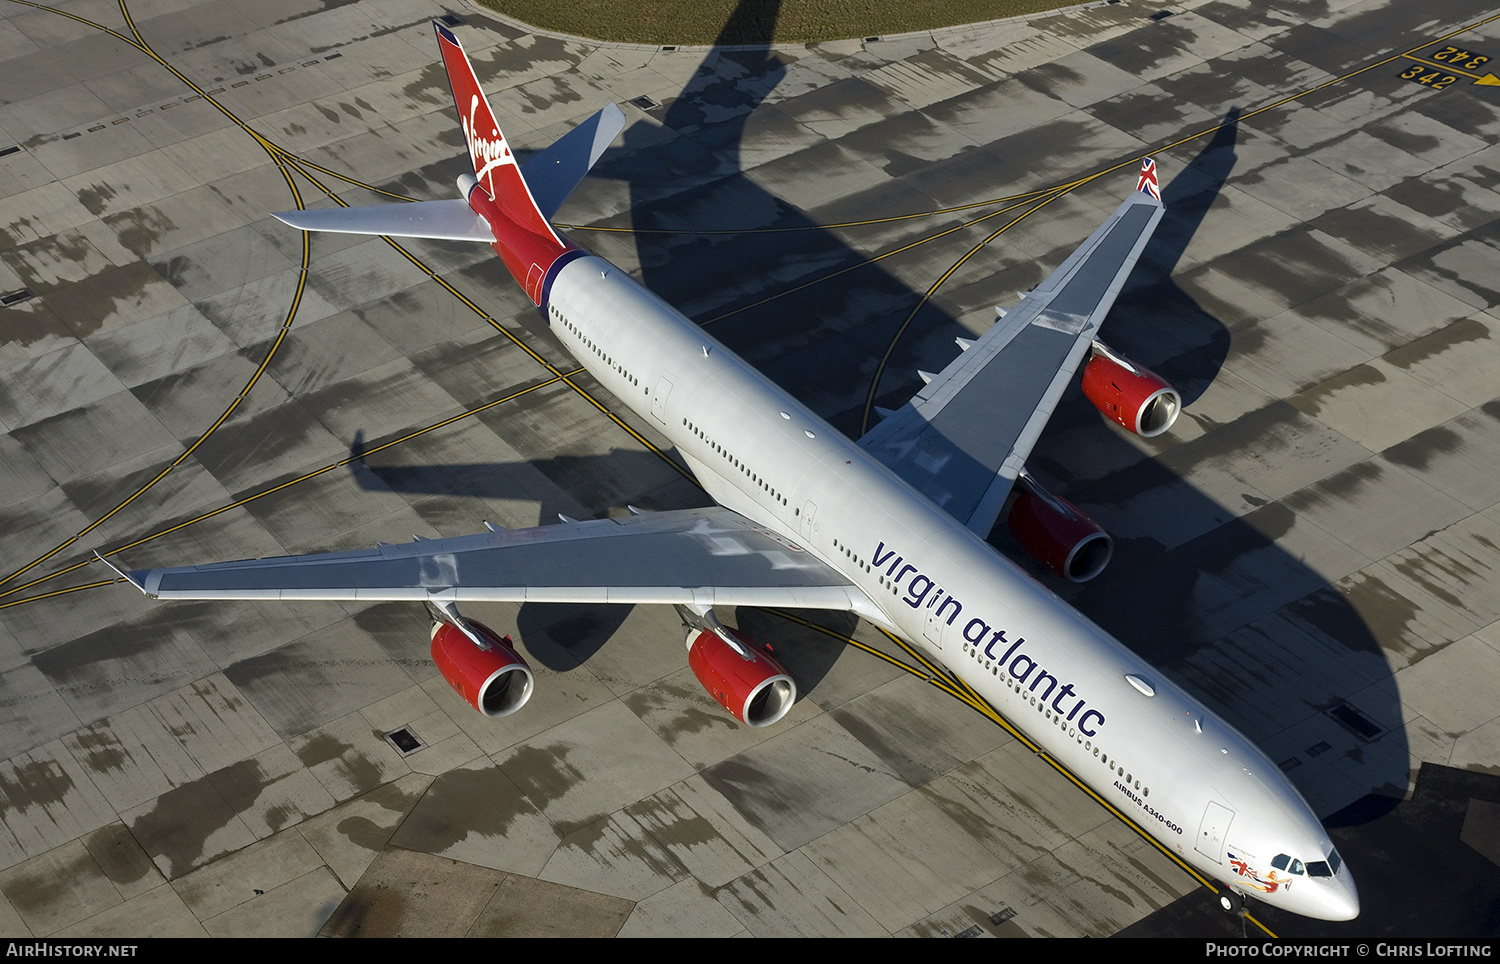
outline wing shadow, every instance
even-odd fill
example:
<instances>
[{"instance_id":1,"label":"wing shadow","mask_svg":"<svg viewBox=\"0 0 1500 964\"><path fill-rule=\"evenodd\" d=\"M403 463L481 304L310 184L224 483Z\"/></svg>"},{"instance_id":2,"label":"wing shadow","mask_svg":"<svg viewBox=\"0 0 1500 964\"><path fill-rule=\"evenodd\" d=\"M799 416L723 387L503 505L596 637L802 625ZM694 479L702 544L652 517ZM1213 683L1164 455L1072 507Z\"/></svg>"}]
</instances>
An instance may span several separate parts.
<instances>
[{"instance_id":1,"label":"wing shadow","mask_svg":"<svg viewBox=\"0 0 1500 964\"><path fill-rule=\"evenodd\" d=\"M795 104L762 102L797 63L786 51L743 48L712 52L683 91L657 113L662 124L637 123L595 173L629 182L630 211L603 224L636 229L634 253L641 280L846 433L858 436L869 382L894 332L924 294L882 264L866 265L832 280L785 295L807 280L868 262L868 256L817 224L845 220L857 212L922 210L940 206L911 186L941 179L936 169L973 167L972 151L922 165L893 146L882 149L894 180L803 211L758 183L764 170L776 165L771 181L790 183L780 157L753 168L768 137L799 137ZM1263 707L1210 680L1205 667L1224 662L1253 666L1267 656L1256 636L1271 633L1293 655L1299 646L1370 653L1380 650L1367 626L1324 578L1274 541L1288 526L1275 505L1241 518L1136 449L1077 397L1063 409L1032 457L1042 478L1075 500L1106 505L1149 491L1162 501L1159 514L1202 520L1204 531L1171 546L1149 537L1121 539L1116 561L1095 586L1075 595L1075 605L1143 656L1175 674L1242 730L1263 741L1276 733ZM1108 341L1174 380L1189 404L1202 398L1229 356L1230 330L1171 278L1236 163L1237 111L1232 110L1203 151L1167 184L1167 217L1106 326ZM917 367L939 370L951 356L953 336L973 334L960 322L961 313L983 303L998 304L1044 277L1035 264L1018 264L924 303L893 353L875 399L896 409L917 389ZM1259 685L1265 700L1291 700L1298 710L1335 710L1344 703L1337 680L1312 683L1280 664L1262 675L1291 674ZM1360 708L1392 742L1389 767L1375 777L1399 794L1408 783L1401 709L1396 699L1367 698ZM1062 121L979 148L988 156L1036 158L1037 148L1075 133ZM841 177L849 153L835 139L807 147L809 177ZM1091 481L1065 471L1079 437L1067 429L1079 428L1099 463L1126 466ZM1316 749L1289 745L1289 733L1274 750L1289 769L1312 759ZM1221 606L1203 619L1205 575L1217 571L1213 589L1242 604ZM783 233L699 234L659 230L795 228ZM1332 713L1324 723L1358 731ZM821 174L811 165L819 157L832 162ZM932 229L957 222L939 217Z\"/></svg>"}]
</instances>

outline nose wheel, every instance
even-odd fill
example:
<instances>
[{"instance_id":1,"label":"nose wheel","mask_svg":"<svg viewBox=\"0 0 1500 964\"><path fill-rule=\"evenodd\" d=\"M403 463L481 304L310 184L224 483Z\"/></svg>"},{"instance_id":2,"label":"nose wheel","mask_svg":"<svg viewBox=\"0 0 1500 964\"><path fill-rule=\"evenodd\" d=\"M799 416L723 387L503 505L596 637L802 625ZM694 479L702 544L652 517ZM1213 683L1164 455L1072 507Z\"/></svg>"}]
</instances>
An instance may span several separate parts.
<instances>
[{"instance_id":1,"label":"nose wheel","mask_svg":"<svg viewBox=\"0 0 1500 964\"><path fill-rule=\"evenodd\" d=\"M1226 914L1237 916L1242 914L1244 910L1244 900L1242 896L1225 887L1218 891L1218 901L1221 908Z\"/></svg>"}]
</instances>

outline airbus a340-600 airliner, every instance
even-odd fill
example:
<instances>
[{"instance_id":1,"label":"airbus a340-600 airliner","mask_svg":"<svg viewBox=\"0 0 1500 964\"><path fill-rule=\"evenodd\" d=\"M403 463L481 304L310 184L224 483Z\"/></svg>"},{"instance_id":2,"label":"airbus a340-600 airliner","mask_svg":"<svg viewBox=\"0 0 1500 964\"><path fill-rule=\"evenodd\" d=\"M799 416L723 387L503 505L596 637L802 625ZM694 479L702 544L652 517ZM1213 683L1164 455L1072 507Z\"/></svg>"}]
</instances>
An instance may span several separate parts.
<instances>
[{"instance_id":1,"label":"airbus a340-600 airliner","mask_svg":"<svg viewBox=\"0 0 1500 964\"><path fill-rule=\"evenodd\" d=\"M612 104L521 166L502 134L457 37L434 25L475 171L458 179L461 199L278 214L298 229L490 243L563 344L598 380L676 446L717 506L429 540L344 552L129 572L130 582L156 598L424 600L433 612L432 654L445 678L476 710L499 717L522 708L535 681L508 639L457 612L466 601L674 604L685 618L690 666L713 697L744 724L761 727L779 721L795 700L795 682L765 649L715 616L719 607L768 606L848 611L921 645L1051 756L1179 858L1222 886L1221 899L1233 910L1243 894L1315 919L1351 920L1360 907L1352 876L1309 806L1273 763L1251 742L985 542L1003 509L1020 544L1066 579L1085 580L1100 571L1111 552L1108 536L1071 504L1041 489L1023 465L1045 423L1080 364L1084 392L1107 417L1147 437L1167 430L1181 405L1170 385L1097 341L1099 327L1163 213L1153 160L1144 160L1136 190L1055 272L956 356L917 396L856 442L850 440L630 277L557 233L548 220L623 127L623 114Z\"/></svg>"}]
</instances>

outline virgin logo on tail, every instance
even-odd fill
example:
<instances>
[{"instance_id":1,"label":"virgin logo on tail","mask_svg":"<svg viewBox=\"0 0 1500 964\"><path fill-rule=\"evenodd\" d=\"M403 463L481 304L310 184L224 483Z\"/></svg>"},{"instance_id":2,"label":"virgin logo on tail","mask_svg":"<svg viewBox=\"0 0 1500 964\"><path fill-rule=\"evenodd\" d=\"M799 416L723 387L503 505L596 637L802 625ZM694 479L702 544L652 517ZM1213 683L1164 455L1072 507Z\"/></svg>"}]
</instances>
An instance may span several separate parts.
<instances>
[{"instance_id":1,"label":"virgin logo on tail","mask_svg":"<svg viewBox=\"0 0 1500 964\"><path fill-rule=\"evenodd\" d=\"M1147 157L1142 159L1141 166L1141 171L1136 190L1148 194L1153 198L1159 201L1161 200L1154 158Z\"/></svg>"},{"instance_id":2,"label":"virgin logo on tail","mask_svg":"<svg viewBox=\"0 0 1500 964\"><path fill-rule=\"evenodd\" d=\"M491 171L499 167L516 163L480 94L476 92L471 94L468 116L461 118L463 132L466 139L477 179L494 198L496 193L489 177ZM482 126L490 127L489 137L481 135Z\"/></svg>"},{"instance_id":3,"label":"virgin logo on tail","mask_svg":"<svg viewBox=\"0 0 1500 964\"><path fill-rule=\"evenodd\" d=\"M498 197L495 185L490 176L497 168L516 164L480 87L476 76L457 38L440 24L435 24L444 63L455 98L455 104L477 179L491 197Z\"/></svg>"}]
</instances>

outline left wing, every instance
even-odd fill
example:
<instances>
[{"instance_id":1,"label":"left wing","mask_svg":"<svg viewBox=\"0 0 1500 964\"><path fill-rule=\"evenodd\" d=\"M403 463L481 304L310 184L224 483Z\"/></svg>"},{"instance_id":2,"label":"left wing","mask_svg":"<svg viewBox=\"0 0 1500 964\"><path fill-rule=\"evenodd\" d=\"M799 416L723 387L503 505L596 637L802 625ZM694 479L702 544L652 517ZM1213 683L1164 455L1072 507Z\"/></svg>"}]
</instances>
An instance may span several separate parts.
<instances>
[{"instance_id":1,"label":"left wing","mask_svg":"<svg viewBox=\"0 0 1500 964\"><path fill-rule=\"evenodd\" d=\"M980 537L987 537L1023 464L1165 210L1155 189L1154 162L1147 158L1138 188L1057 270L971 345L908 403L860 439L863 448Z\"/></svg>"},{"instance_id":2,"label":"left wing","mask_svg":"<svg viewBox=\"0 0 1500 964\"><path fill-rule=\"evenodd\" d=\"M261 559L123 573L139 590L160 598L227 599L243 598L628 603L772 606L862 611L870 607L865 595L844 577L783 536L720 506L446 538L346 552Z\"/></svg>"}]
</instances>

